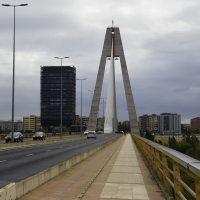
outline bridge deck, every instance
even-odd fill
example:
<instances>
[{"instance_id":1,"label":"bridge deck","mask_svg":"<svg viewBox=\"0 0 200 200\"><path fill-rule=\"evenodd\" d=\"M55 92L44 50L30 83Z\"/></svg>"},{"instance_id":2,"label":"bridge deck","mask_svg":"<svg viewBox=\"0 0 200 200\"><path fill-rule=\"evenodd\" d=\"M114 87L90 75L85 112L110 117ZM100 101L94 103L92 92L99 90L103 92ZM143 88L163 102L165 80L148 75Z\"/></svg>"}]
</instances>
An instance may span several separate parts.
<instances>
[{"instance_id":1,"label":"bridge deck","mask_svg":"<svg viewBox=\"0 0 200 200\"><path fill-rule=\"evenodd\" d=\"M165 200L164 196L145 164L141 156L132 140L130 135L122 137L116 142L112 144L81 162L60 175L39 187L21 198L19 200L67 200L76 199L90 200L120 199L127 200L125 199L150 200Z\"/></svg>"}]
</instances>

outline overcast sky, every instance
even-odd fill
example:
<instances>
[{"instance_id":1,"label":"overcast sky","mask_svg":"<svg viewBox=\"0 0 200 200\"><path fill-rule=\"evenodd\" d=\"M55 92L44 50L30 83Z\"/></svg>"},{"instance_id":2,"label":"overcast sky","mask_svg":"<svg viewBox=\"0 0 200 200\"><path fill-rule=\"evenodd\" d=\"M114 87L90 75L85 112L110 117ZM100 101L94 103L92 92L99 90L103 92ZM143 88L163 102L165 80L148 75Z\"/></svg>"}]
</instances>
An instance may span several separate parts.
<instances>
[{"instance_id":1,"label":"overcast sky","mask_svg":"<svg viewBox=\"0 0 200 200\"><path fill-rule=\"evenodd\" d=\"M23 116L33 115L40 115L40 66L60 65L60 60L53 58L57 56L62 57L67 56L71 58L63 60L63 65L75 65L77 78L87 78L83 83L82 93L83 97L83 115L89 115L91 103L91 96L95 86L103 44L107 27L112 25L112 18L114 22L114 26L120 27L121 36L135 103L137 115L138 117L144 114L159 114L165 112L180 114L182 123L189 123L191 118L200 116L200 16L200 0L122 0L66 0L31 0L0 0L0 3L17 4L28 3L28 7L16 7L16 48L15 93L15 120L22 120ZM10 120L12 113L12 91L13 47L13 24L14 8L0 6L0 120ZM127 109L119 60L116 65L117 104L118 120L128 120ZM80 115L80 81L77 81L76 113ZM110 65L106 65L106 69L102 97L106 97L107 91L107 79ZM99 117L103 112L103 104L100 104Z\"/></svg>"}]
</instances>

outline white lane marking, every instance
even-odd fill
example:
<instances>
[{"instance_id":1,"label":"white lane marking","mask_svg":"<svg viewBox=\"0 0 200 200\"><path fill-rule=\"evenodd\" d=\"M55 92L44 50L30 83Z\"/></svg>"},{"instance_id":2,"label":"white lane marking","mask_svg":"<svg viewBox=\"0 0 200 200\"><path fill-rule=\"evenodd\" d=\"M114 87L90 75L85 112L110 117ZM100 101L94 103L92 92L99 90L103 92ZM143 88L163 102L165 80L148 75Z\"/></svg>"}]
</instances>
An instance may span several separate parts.
<instances>
[{"instance_id":1,"label":"white lane marking","mask_svg":"<svg viewBox=\"0 0 200 200\"><path fill-rule=\"evenodd\" d=\"M29 155L25 155L28 157L33 155L35 154L27 154Z\"/></svg>"},{"instance_id":2,"label":"white lane marking","mask_svg":"<svg viewBox=\"0 0 200 200\"><path fill-rule=\"evenodd\" d=\"M48 152L52 150L47 150Z\"/></svg>"},{"instance_id":3,"label":"white lane marking","mask_svg":"<svg viewBox=\"0 0 200 200\"><path fill-rule=\"evenodd\" d=\"M59 147L62 148L64 147Z\"/></svg>"},{"instance_id":4,"label":"white lane marking","mask_svg":"<svg viewBox=\"0 0 200 200\"><path fill-rule=\"evenodd\" d=\"M1 160L0 163L7 161L5 160Z\"/></svg>"}]
</instances>

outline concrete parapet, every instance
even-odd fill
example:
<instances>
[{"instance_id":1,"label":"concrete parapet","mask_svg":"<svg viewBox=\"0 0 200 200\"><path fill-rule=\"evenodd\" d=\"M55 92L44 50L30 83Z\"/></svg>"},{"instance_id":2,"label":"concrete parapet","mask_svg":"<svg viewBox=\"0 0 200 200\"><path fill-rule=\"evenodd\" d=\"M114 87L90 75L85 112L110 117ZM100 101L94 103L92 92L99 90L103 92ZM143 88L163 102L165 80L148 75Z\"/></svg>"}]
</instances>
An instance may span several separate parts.
<instances>
[{"instance_id":1,"label":"concrete parapet","mask_svg":"<svg viewBox=\"0 0 200 200\"><path fill-rule=\"evenodd\" d=\"M104 148L115 141L120 138L118 137L110 141L85 152L70 159L52 167L45 170L39 173L19 182L10 184L1 189L0 190L0 200L14 200L21 197L22 196L39 186L46 182L62 173L71 167L75 165L88 157L98 151Z\"/></svg>"},{"instance_id":2,"label":"concrete parapet","mask_svg":"<svg viewBox=\"0 0 200 200\"><path fill-rule=\"evenodd\" d=\"M16 185L15 183L11 183L9 184L4 187L0 189L0 200L15 200L16 198Z\"/></svg>"}]
</instances>

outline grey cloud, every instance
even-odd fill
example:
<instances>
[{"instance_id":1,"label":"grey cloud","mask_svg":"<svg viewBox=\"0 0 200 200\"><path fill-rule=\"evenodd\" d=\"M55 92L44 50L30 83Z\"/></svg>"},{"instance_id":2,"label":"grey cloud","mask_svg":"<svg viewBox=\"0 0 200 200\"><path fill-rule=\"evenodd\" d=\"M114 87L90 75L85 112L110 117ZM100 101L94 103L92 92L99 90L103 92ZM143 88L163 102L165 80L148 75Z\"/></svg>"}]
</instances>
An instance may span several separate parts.
<instances>
[{"instance_id":1,"label":"grey cloud","mask_svg":"<svg viewBox=\"0 0 200 200\"><path fill-rule=\"evenodd\" d=\"M174 91L178 93L185 92L189 91L189 88L183 88L185 87L181 88L176 88Z\"/></svg>"}]
</instances>

